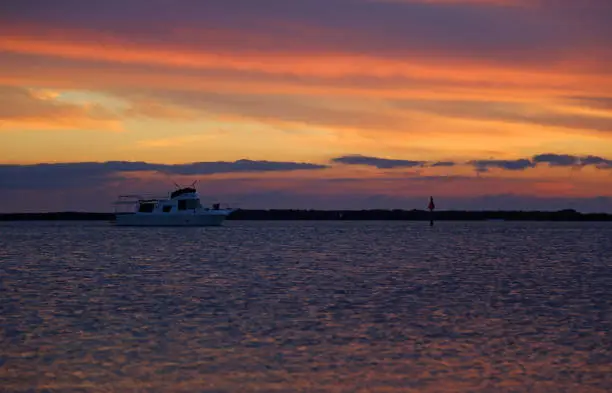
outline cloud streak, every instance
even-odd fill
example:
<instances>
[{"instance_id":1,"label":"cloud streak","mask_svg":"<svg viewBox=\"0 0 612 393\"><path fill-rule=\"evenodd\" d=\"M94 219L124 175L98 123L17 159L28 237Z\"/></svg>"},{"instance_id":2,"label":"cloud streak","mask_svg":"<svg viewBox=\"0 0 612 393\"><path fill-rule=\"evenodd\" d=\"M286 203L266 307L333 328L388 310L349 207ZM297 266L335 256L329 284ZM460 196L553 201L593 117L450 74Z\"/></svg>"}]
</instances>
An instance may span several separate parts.
<instances>
[{"instance_id":1,"label":"cloud streak","mask_svg":"<svg viewBox=\"0 0 612 393\"><path fill-rule=\"evenodd\" d=\"M534 164L541 163L545 163L552 167L575 167L594 166L600 169L612 169L612 160L597 156L590 155L584 156L579 156L564 154L543 154L534 156L532 160Z\"/></svg>"},{"instance_id":2,"label":"cloud streak","mask_svg":"<svg viewBox=\"0 0 612 393\"><path fill-rule=\"evenodd\" d=\"M458 164L454 163L456 162L448 161L438 161L440 162L435 162L430 166L434 167L452 167Z\"/></svg>"},{"instance_id":3,"label":"cloud streak","mask_svg":"<svg viewBox=\"0 0 612 393\"><path fill-rule=\"evenodd\" d=\"M350 165L357 165L370 166L382 169L405 168L420 167L424 165L425 161L418 161L394 159L390 159L374 157L370 157L361 155L349 155L333 158L331 161L335 163Z\"/></svg>"},{"instance_id":4,"label":"cloud streak","mask_svg":"<svg viewBox=\"0 0 612 393\"><path fill-rule=\"evenodd\" d=\"M458 51L476 49L502 53L506 47L539 49L561 48L564 42L573 44L578 39L587 39L596 26L606 27L605 20L594 19L591 28L576 31L560 29L559 21L571 26L579 23L580 17L593 17L594 13L605 14L605 0L590 0L576 7L575 1L562 0L542 1L520 1L539 6L526 9L487 7L486 4L515 3L519 1L505 0L476 1L472 0L452 1L430 0L395 2L376 2L360 0L313 0L306 2L289 2L282 0L261 0L255 3L238 0L209 0L203 3L185 0L168 3L163 1L107 0L102 7L68 0L57 0L52 6L40 0L23 0L3 6L2 14L11 27L18 22L50 27L69 26L81 29L104 30L110 37L132 36L134 41L141 45L151 41L167 42L172 46L188 46L196 43L210 47L249 46L259 51L273 47L303 49L305 45L318 41L317 47L332 45L332 49L343 47L359 52L368 50L403 49L409 44L415 49L427 47ZM201 25L209 28L209 34L201 35Z\"/></svg>"},{"instance_id":5,"label":"cloud streak","mask_svg":"<svg viewBox=\"0 0 612 393\"><path fill-rule=\"evenodd\" d=\"M580 156L565 154L546 153L535 155L530 158L522 158L511 160L481 159L468 161L463 163L459 163L452 161L439 161L437 162L383 158L360 155L350 155L333 158L330 162L348 165L369 166L381 169L409 168L418 167L429 167L433 168L442 167L453 167L459 165L469 165L475 168L477 172L488 172L490 168L495 168L508 171L522 171L536 167L540 164L546 164L551 167L578 167L593 166L598 169L612 169L612 159L591 155Z\"/></svg>"},{"instance_id":6,"label":"cloud streak","mask_svg":"<svg viewBox=\"0 0 612 393\"><path fill-rule=\"evenodd\" d=\"M142 162L130 162L116 161L99 163L95 162L60 163L24 165L0 165L0 188L7 189L23 189L85 187L123 179L126 173L135 172L155 172L170 175L207 175L229 173L246 173L279 172L306 170L319 170L329 168L325 165L305 163L244 160L238 160L233 162L198 162L186 164L161 164Z\"/></svg>"},{"instance_id":7,"label":"cloud streak","mask_svg":"<svg viewBox=\"0 0 612 393\"><path fill-rule=\"evenodd\" d=\"M575 129L594 130L606 132L612 132L612 114L605 116L597 114L573 113L565 113L563 109L559 109L552 106L532 102L528 103L494 101L446 100L406 100L397 102L400 107L439 115L465 119L519 123Z\"/></svg>"},{"instance_id":8,"label":"cloud streak","mask_svg":"<svg viewBox=\"0 0 612 393\"><path fill-rule=\"evenodd\" d=\"M470 161L469 164L473 165L477 172L487 172L491 168L497 168L505 170L514 171L521 171L526 169L535 167L534 163L527 159L519 159L515 160L478 160Z\"/></svg>"},{"instance_id":9,"label":"cloud streak","mask_svg":"<svg viewBox=\"0 0 612 393\"><path fill-rule=\"evenodd\" d=\"M252 160L243 159L238 161L197 162L182 164L165 164L129 161L87 162L61 163L45 163L25 165L11 164L0 165L0 189L21 189L85 187L108 182L124 180L127 175L152 172L164 175L189 176L200 176L241 173L246 174L291 172L296 171L318 171L334 168L327 164L300 162ZM425 169L463 165L473 166L477 172L487 172L492 168L508 171L522 171L543 164L553 167L579 167L592 166L598 169L607 170L612 169L612 160L594 155L577 156L571 155L546 153L527 158L512 160L474 160L463 163L448 161L443 162L384 158L360 155L349 155L332 158L330 163L348 166L367 166L381 169L421 168ZM436 181L447 182L453 180L476 179L473 177L455 174L441 176L419 172L385 174L380 180L395 180L411 178L420 181ZM359 178L342 178L326 180L338 182L357 181Z\"/></svg>"},{"instance_id":10,"label":"cloud streak","mask_svg":"<svg viewBox=\"0 0 612 393\"><path fill-rule=\"evenodd\" d=\"M38 1L25 1L5 8L0 46L8 52L128 64L161 65L191 69L231 69L236 71L306 75L332 78L349 75L439 77L443 75L448 79L468 77L490 82L492 77L524 70L514 79L547 80L556 83L568 77L552 72L552 67L569 72L562 62L570 56L575 63L578 59L566 50L569 44L602 57L611 54L601 39L602 30L611 30L603 20L594 25L573 29L561 27L576 25L576 14L554 13L555 7L541 11L474 6L460 7L428 3L393 4L348 0L334 0L334 6L328 6L329 1L288 2L279 0L266 0L253 4L238 0L197 2L181 1L174 3L130 1L106 1L104 7L85 6L70 0L59 0L52 7ZM607 70L584 56L580 68ZM472 70L467 76L466 58L471 59ZM589 17L595 12L586 7ZM456 73L458 65L465 71ZM541 18L552 14L555 18ZM598 36L602 45L596 45ZM583 78L591 74L582 72Z\"/></svg>"},{"instance_id":11,"label":"cloud streak","mask_svg":"<svg viewBox=\"0 0 612 393\"><path fill-rule=\"evenodd\" d=\"M565 154L547 153L536 155L529 159L525 158L513 160L474 160L467 163L473 165L477 172L486 172L491 168L497 168L512 171L522 171L530 168L534 168L539 164L547 164L551 167L578 167L593 166L599 169L612 169L612 160L597 156L590 155L584 156L580 156Z\"/></svg>"},{"instance_id":12,"label":"cloud streak","mask_svg":"<svg viewBox=\"0 0 612 393\"><path fill-rule=\"evenodd\" d=\"M121 116L98 104L77 104L65 102L58 98L58 93L51 90L26 88L0 85L0 131L18 127L26 128L49 129L91 129L115 131L121 130Z\"/></svg>"}]
</instances>

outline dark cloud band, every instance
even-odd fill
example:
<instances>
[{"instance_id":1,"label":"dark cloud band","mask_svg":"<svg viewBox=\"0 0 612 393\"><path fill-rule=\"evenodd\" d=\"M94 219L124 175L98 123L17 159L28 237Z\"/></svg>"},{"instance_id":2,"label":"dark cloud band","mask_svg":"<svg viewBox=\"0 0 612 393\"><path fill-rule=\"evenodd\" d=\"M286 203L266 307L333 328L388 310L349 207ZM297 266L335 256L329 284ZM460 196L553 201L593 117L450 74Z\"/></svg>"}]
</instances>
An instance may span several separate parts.
<instances>
[{"instance_id":1,"label":"dark cloud band","mask_svg":"<svg viewBox=\"0 0 612 393\"><path fill-rule=\"evenodd\" d=\"M593 166L599 169L612 169L612 159L592 155L580 156L564 154L544 153L528 158L523 158L512 160L504 160L488 159L472 160L465 163L474 167L477 172L487 172L490 168L494 168L511 171L522 171L527 169L534 168L540 164L547 164L552 167L578 167ZM355 165L370 166L382 169L406 168L419 167L450 167L461 164L453 161L440 161L434 162L383 158L359 155L348 155L332 158L331 162L348 165Z\"/></svg>"},{"instance_id":2,"label":"dark cloud band","mask_svg":"<svg viewBox=\"0 0 612 393\"><path fill-rule=\"evenodd\" d=\"M305 170L318 170L328 168L327 165L293 162L257 161L244 159L231 162L197 162L185 164L161 164L142 162L117 161L101 162L56 163L48 164L18 165L0 165L0 189L10 189L55 188L84 186L96 184L103 180L121 179L121 173L132 172L144 172L151 171L173 175L207 175L223 173L274 172Z\"/></svg>"},{"instance_id":3,"label":"dark cloud band","mask_svg":"<svg viewBox=\"0 0 612 393\"><path fill-rule=\"evenodd\" d=\"M350 165L359 165L372 166L381 169L404 168L418 167L424 165L426 161L418 161L395 159L390 159L358 155L348 155L334 158L331 161L335 163Z\"/></svg>"}]
</instances>

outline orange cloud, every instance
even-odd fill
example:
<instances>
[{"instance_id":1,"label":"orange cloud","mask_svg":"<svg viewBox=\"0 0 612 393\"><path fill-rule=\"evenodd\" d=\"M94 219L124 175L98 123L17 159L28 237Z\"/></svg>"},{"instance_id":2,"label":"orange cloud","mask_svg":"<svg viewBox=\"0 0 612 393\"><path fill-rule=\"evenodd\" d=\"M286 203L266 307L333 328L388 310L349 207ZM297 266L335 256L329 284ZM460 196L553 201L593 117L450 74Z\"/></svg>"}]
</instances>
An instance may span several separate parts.
<instances>
[{"instance_id":1,"label":"orange cloud","mask_svg":"<svg viewBox=\"0 0 612 393\"><path fill-rule=\"evenodd\" d=\"M604 72L590 72L588 62L554 63L549 68L533 63L510 62L504 65L479 58L436 56L423 51L393 56L308 49L257 51L200 44L196 46L136 43L124 38L83 30L50 30L43 36L40 29L27 30L9 26L8 33L0 38L0 48L10 54L0 67L0 82L16 86L31 85L78 89L95 89L124 100L128 108L120 113L123 119L162 119L186 122L209 118L241 126L260 124L267 128L312 128L314 132L337 136L336 143L354 151L390 152L437 151L436 157L481 155L487 150L510 156L518 151L530 151L554 144L572 146L581 152L596 146L595 154L606 154L610 150L600 143L610 138L612 133L596 134L595 130L609 131L610 111L579 109L570 105L558 106L559 97L602 95L612 90L612 78ZM177 147L186 141L179 136L140 138L139 147L164 143ZM248 148L250 142L233 140L237 150ZM196 38L206 34L207 30L190 32ZM37 72L41 58L45 63L45 72ZM217 41L222 41L224 32L215 31ZM412 103L399 105L398 100L412 99Z\"/></svg>"},{"instance_id":2,"label":"orange cloud","mask_svg":"<svg viewBox=\"0 0 612 393\"><path fill-rule=\"evenodd\" d=\"M76 104L64 102L58 99L59 93L50 90L38 89L30 89L6 86L0 86L0 130L27 129L88 129L118 131L122 129L120 118L115 114L103 107L94 103Z\"/></svg>"},{"instance_id":3,"label":"orange cloud","mask_svg":"<svg viewBox=\"0 0 612 393\"><path fill-rule=\"evenodd\" d=\"M586 59L577 64L575 59L570 62L526 67L519 64L504 66L481 58L473 60L458 56L431 55L426 52L418 52L403 58L398 58L352 53L297 51L264 52L250 51L246 48L232 51L226 49L201 47L196 49L192 48L170 47L160 44L156 46L137 44L124 39L107 37L83 30L78 40L66 32L61 32L57 38L52 32L44 36L30 36L25 34L3 35L0 39L0 50L13 53L50 56L79 60L102 61L111 63L153 65L202 70L229 70L243 72L257 72L265 74L279 74L326 78L365 76L380 78L397 77L415 78L459 83L498 82L523 86L532 85L556 88L578 86L582 88L605 87L612 89L612 78L608 73L596 72L589 69L593 63Z\"/></svg>"}]
</instances>

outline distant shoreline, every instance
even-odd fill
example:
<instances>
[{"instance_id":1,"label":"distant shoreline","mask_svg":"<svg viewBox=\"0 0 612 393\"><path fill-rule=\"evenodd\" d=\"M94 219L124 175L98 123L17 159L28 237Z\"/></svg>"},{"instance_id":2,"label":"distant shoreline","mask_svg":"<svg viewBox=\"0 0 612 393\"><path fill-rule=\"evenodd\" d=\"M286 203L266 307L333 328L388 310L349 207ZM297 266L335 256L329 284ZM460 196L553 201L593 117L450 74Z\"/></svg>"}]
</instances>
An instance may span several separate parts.
<instances>
[{"instance_id":1,"label":"distant shoreline","mask_svg":"<svg viewBox=\"0 0 612 393\"><path fill-rule=\"evenodd\" d=\"M420 210L287 210L238 210L228 217L228 220L318 220L341 220L345 221L360 220L413 221L429 221L432 216L428 211ZM486 221L490 220L503 221L612 221L612 214L602 213L580 213L570 209L559 211L437 211L432 215L435 221ZM50 212L46 213L0 213L0 221L114 221L115 213L75 212Z\"/></svg>"}]
</instances>

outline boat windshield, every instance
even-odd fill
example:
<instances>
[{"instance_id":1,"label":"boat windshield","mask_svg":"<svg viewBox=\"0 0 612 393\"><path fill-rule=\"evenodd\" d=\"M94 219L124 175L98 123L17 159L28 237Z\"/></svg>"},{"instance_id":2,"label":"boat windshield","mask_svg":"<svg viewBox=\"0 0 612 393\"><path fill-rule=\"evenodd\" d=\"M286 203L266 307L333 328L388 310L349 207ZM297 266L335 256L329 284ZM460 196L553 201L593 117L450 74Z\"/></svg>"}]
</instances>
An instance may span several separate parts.
<instances>
[{"instance_id":1,"label":"boat windshield","mask_svg":"<svg viewBox=\"0 0 612 393\"><path fill-rule=\"evenodd\" d=\"M202 206L199 199L186 199L182 200L178 200L178 210L193 210L202 207Z\"/></svg>"}]
</instances>

